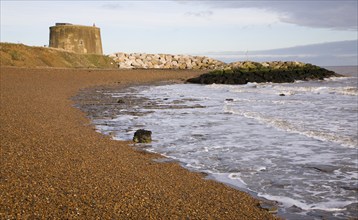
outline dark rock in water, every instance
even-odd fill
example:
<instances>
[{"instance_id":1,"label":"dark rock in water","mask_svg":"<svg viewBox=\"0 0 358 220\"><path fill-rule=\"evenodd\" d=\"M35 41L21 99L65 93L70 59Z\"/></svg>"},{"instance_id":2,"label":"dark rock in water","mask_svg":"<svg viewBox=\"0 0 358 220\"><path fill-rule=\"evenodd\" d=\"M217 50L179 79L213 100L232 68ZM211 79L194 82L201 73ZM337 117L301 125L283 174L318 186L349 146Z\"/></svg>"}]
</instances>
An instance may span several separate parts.
<instances>
[{"instance_id":1,"label":"dark rock in water","mask_svg":"<svg viewBox=\"0 0 358 220\"><path fill-rule=\"evenodd\" d=\"M230 101L230 102L235 100L231 98L227 98L229 99L226 99L226 101Z\"/></svg>"},{"instance_id":2,"label":"dark rock in water","mask_svg":"<svg viewBox=\"0 0 358 220\"><path fill-rule=\"evenodd\" d=\"M250 63L253 65L242 65L238 67L234 67L231 69L218 70L207 73L195 78L188 79L187 82L193 83L204 84L245 84L249 82L255 82L260 83L265 82L282 83L293 82L296 80L319 80L330 77L335 76L341 76L335 72L310 64L299 63L291 62L271 62L264 65L259 63Z\"/></svg>"},{"instance_id":3,"label":"dark rock in water","mask_svg":"<svg viewBox=\"0 0 358 220\"><path fill-rule=\"evenodd\" d=\"M276 214L278 211L278 206L277 202L273 201L263 200L264 201L260 201L258 205L261 208L269 212L269 213Z\"/></svg>"},{"instance_id":4,"label":"dark rock in water","mask_svg":"<svg viewBox=\"0 0 358 220\"><path fill-rule=\"evenodd\" d=\"M287 209L287 211L295 213L298 213L303 211L301 208L295 205L292 206Z\"/></svg>"},{"instance_id":5,"label":"dark rock in water","mask_svg":"<svg viewBox=\"0 0 358 220\"><path fill-rule=\"evenodd\" d=\"M118 102L116 103L120 104L124 104L126 102L124 100L120 99L116 101Z\"/></svg>"},{"instance_id":6,"label":"dark rock in water","mask_svg":"<svg viewBox=\"0 0 358 220\"><path fill-rule=\"evenodd\" d=\"M276 181L271 181L271 183L270 183L272 187L278 188L282 188L282 189L290 185L291 184L287 181L281 180L274 180Z\"/></svg>"},{"instance_id":7,"label":"dark rock in water","mask_svg":"<svg viewBox=\"0 0 358 220\"><path fill-rule=\"evenodd\" d=\"M152 141L151 136L152 132L147 130L141 129L140 129L136 131L133 138L133 141L137 143L150 143Z\"/></svg>"},{"instance_id":8,"label":"dark rock in water","mask_svg":"<svg viewBox=\"0 0 358 220\"><path fill-rule=\"evenodd\" d=\"M346 190L357 191L358 193L358 186L357 185L355 186L350 186L346 185L348 186L341 186L342 189Z\"/></svg>"},{"instance_id":9,"label":"dark rock in water","mask_svg":"<svg viewBox=\"0 0 358 220\"><path fill-rule=\"evenodd\" d=\"M358 203L353 203L344 207L345 209L346 207L347 211L349 211L353 213L358 213Z\"/></svg>"},{"instance_id":10,"label":"dark rock in water","mask_svg":"<svg viewBox=\"0 0 358 220\"><path fill-rule=\"evenodd\" d=\"M280 94L278 95L280 96L284 96L286 95L282 93Z\"/></svg>"},{"instance_id":11,"label":"dark rock in water","mask_svg":"<svg viewBox=\"0 0 358 220\"><path fill-rule=\"evenodd\" d=\"M312 166L307 166L307 168L315 169L316 170L322 172L328 173L332 173L339 168L336 167L331 165L310 165Z\"/></svg>"}]
</instances>

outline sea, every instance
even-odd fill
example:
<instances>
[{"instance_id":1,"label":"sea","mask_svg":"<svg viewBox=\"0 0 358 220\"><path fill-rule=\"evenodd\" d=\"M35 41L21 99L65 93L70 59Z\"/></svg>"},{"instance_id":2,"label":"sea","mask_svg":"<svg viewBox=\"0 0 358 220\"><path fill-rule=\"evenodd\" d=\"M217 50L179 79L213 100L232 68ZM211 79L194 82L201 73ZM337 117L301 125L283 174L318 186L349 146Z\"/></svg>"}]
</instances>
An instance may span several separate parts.
<instances>
[{"instance_id":1,"label":"sea","mask_svg":"<svg viewBox=\"0 0 358 220\"><path fill-rule=\"evenodd\" d=\"M348 67L325 67L346 76L314 81L298 81L294 83L251 83L244 85L218 85L176 84L133 87L123 91L113 92L109 95L116 98L129 97L138 102L121 110L121 114L112 118L94 119L97 131L112 135L115 140L131 140L136 129L144 129L152 131L153 143L135 146L147 151L161 154L170 160L177 161L189 170L207 173L208 177L249 193L255 197L274 201L278 207L278 216L287 219L341 219L358 218L358 70L356 65Z\"/></svg>"}]
</instances>

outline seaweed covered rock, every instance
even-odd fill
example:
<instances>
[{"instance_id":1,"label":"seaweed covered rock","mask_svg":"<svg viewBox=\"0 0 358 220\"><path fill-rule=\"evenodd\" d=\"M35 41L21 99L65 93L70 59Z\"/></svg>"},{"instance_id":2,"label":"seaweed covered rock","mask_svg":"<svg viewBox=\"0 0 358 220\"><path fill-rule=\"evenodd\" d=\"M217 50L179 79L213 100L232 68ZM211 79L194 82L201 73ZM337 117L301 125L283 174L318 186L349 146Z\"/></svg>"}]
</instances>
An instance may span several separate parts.
<instances>
[{"instance_id":1,"label":"seaweed covered rock","mask_svg":"<svg viewBox=\"0 0 358 220\"><path fill-rule=\"evenodd\" d=\"M279 61L271 62L266 62L260 63L247 61L245 62L238 62L230 64L229 67L222 70L216 70L202 75L196 78L192 78L187 81L191 83L208 84L245 84L249 82L255 82L260 83L264 82L285 83L293 82L296 80L320 80L334 76L341 76L335 72L310 64L306 64L299 62L283 62Z\"/></svg>"},{"instance_id":2,"label":"seaweed covered rock","mask_svg":"<svg viewBox=\"0 0 358 220\"><path fill-rule=\"evenodd\" d=\"M147 130L141 129L140 129L136 131L133 138L133 141L137 143L150 143L152 141L151 136L152 132Z\"/></svg>"}]
</instances>

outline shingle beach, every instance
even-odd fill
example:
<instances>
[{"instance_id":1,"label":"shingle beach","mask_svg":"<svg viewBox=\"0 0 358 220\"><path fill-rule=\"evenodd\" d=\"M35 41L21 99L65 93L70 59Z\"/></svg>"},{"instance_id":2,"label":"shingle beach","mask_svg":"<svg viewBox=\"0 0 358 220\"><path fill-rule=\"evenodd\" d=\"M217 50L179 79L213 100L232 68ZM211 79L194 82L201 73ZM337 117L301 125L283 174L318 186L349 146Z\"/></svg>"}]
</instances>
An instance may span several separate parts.
<instances>
[{"instance_id":1,"label":"shingle beach","mask_svg":"<svg viewBox=\"0 0 358 220\"><path fill-rule=\"evenodd\" d=\"M145 84L168 80L181 80L197 76L203 72L193 71L165 70L103 70L81 69L29 68L1 67L0 80L1 93L0 126L1 141L0 158L0 219L276 219L270 214L257 206L259 201L244 193L217 182L203 179L203 174L190 172L176 163L159 163L152 160L162 156L132 149L129 142L116 141L95 131L94 127L84 113L75 107L72 98L82 89L103 85L123 87L135 84Z\"/></svg>"}]
</instances>

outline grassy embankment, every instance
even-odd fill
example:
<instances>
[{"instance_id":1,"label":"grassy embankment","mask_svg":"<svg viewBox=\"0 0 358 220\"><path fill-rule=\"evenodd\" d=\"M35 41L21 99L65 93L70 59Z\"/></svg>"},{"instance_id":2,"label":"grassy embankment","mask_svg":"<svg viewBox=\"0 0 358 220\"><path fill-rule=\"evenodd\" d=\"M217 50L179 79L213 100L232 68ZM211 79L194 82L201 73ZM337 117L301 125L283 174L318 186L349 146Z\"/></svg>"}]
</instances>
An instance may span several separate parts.
<instances>
[{"instance_id":1,"label":"grassy embankment","mask_svg":"<svg viewBox=\"0 0 358 220\"><path fill-rule=\"evenodd\" d=\"M47 67L70 68L94 68L111 69L116 68L116 64L111 57L93 54L80 54L69 52L59 49L43 47L37 47L27 46L22 44L4 43L0 43L0 65L3 66L30 67Z\"/></svg>"}]
</instances>

